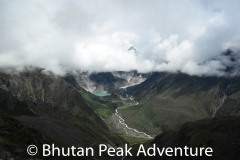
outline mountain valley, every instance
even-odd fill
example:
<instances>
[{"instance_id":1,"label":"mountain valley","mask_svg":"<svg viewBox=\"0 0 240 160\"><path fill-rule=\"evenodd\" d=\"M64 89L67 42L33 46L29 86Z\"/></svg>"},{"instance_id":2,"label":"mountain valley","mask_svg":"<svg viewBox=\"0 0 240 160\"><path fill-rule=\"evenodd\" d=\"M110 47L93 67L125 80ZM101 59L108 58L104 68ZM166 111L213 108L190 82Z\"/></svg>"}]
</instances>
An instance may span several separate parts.
<instances>
[{"instance_id":1,"label":"mountain valley","mask_svg":"<svg viewBox=\"0 0 240 160\"><path fill-rule=\"evenodd\" d=\"M123 146L126 142L132 145L154 143L158 143L164 141L164 144L174 145L178 142L167 142L165 136L173 136L172 133L177 134L176 130L181 130L189 122L198 125L198 120L215 117L220 119L219 124L223 116L239 116L240 112L240 89L239 78L215 77L203 77L191 76L181 73L174 73L156 72L145 74L135 72L137 71L123 72L109 72L88 74L79 72L78 74L69 73L62 77L60 77L51 72L47 72L40 68L36 68L17 73L0 72L0 111L3 116L0 125L5 126L9 126L9 130L5 131L1 131L0 138L18 128L12 125L13 122L25 127L24 131L29 137L33 136L36 144L46 143L50 141L63 146L73 145L90 146L96 147L99 144L106 143L112 146ZM11 148L13 141L5 138L1 145L6 154L22 157L27 155L21 154L28 143L28 140L19 141ZM210 127L216 121L208 120L204 124ZM97 96L93 92L107 93L109 94ZM210 132L207 130L202 130L200 126L199 133ZM224 121L224 125L227 125L228 121ZM190 134L187 129L185 134ZM14 138L18 135L12 135Z\"/></svg>"}]
</instances>

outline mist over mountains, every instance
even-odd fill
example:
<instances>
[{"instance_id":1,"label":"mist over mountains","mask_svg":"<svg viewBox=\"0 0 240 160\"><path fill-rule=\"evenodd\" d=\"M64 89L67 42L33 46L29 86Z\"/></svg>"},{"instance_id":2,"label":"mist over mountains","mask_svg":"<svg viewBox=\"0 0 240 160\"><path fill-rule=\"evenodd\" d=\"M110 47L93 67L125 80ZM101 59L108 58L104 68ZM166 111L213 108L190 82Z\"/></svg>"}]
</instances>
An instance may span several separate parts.
<instances>
[{"instance_id":1,"label":"mist over mountains","mask_svg":"<svg viewBox=\"0 0 240 160\"><path fill-rule=\"evenodd\" d=\"M188 0L174 1L130 1L108 1L106 0L99 2L95 0L85 1L66 0L54 1L25 0L23 1L0 1L0 68L16 67L19 71L25 66L32 65L45 68L59 74L64 74L68 71L76 70L104 72L105 71L122 71L137 70L141 72L161 71L178 72L178 71L192 75L224 76L229 75L234 76L239 74L240 54L239 56L240 29L239 12L240 2L236 0L229 2L221 0L215 1L202 0L192 1ZM138 51L128 50L132 46Z\"/></svg>"},{"instance_id":2,"label":"mist over mountains","mask_svg":"<svg viewBox=\"0 0 240 160\"><path fill-rule=\"evenodd\" d=\"M104 144L109 148L133 147L133 151L140 144L148 148L154 143L158 147L212 147L214 151L213 157L206 157L206 159L224 159L240 160L239 148L240 144L240 56L240 1L208 0L170 0L166 1L162 0L100 0L67 0L43 1L39 0L5 1L1 0L0 5L0 158L4 160L15 158L19 160L34 159L73 159L78 157L73 155L69 157L63 156L42 157L42 144L55 144L60 147L72 146L91 147L98 152L98 144ZM191 156L161 157L138 157L117 156L113 157L106 153L102 156L95 155L80 158L87 159L112 159L172 159L192 158ZM39 147L39 152L33 157L28 155L32 148L27 149L30 143Z\"/></svg>"}]
</instances>

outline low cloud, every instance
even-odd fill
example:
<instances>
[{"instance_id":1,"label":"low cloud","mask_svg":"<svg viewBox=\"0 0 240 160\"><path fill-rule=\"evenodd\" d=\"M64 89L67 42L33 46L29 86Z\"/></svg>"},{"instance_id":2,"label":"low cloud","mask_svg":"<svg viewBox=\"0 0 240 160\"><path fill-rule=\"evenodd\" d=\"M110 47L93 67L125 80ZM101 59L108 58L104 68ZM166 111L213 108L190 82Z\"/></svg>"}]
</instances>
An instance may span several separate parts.
<instances>
[{"instance_id":1,"label":"low cloud","mask_svg":"<svg viewBox=\"0 0 240 160\"><path fill-rule=\"evenodd\" d=\"M240 37L240 21L238 15L240 15L240 2L237 0L229 1L219 0L215 1L201 0L194 1L186 0L174 1L152 0L150 1L138 0L129 1L125 0L119 1L115 0L111 1L103 0L104 1L91 0L87 1L77 0L44 1L36 0L26 0L20 1L0 1L0 68L7 68L11 67L24 68L23 66L36 66L45 68L59 74L63 74L70 70L95 71L120 71L136 70L143 72L157 71L182 72L192 75L211 75L215 76L234 75L239 75L240 59L239 51ZM132 45L138 51L128 50Z\"/></svg>"}]
</instances>

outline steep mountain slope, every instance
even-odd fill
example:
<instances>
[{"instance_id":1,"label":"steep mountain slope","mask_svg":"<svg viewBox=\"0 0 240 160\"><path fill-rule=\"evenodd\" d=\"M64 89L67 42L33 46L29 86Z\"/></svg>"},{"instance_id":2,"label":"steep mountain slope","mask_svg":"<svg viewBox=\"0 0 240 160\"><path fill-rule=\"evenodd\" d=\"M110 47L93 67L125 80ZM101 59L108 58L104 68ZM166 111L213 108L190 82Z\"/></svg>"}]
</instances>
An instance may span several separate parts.
<instances>
[{"instance_id":1,"label":"steep mountain slope","mask_svg":"<svg viewBox=\"0 0 240 160\"><path fill-rule=\"evenodd\" d=\"M111 133L102 119L94 112L93 108L84 98L79 91L69 84L63 79L51 73L45 73L40 69L34 69L36 70L21 72L17 74L1 73L0 76L0 110L22 125L26 125L49 137L60 144L64 145L95 146L101 143L110 144L113 146L120 145L125 142L123 139Z\"/></svg>"},{"instance_id":2,"label":"steep mountain slope","mask_svg":"<svg viewBox=\"0 0 240 160\"><path fill-rule=\"evenodd\" d=\"M179 73L174 74L168 73L154 73L151 77L139 85L128 88L126 93L134 96L140 103L139 105L120 110L123 116L130 125L151 134L155 134L168 129L179 127L186 122L219 115L238 114L240 106L239 99L240 83L239 85L240 78L228 78L206 77L191 76ZM140 119L139 121L135 121L135 119ZM231 106L231 109L228 107Z\"/></svg>"},{"instance_id":3,"label":"steep mountain slope","mask_svg":"<svg viewBox=\"0 0 240 160\"><path fill-rule=\"evenodd\" d=\"M23 115L21 114L32 116L36 116L31 110L31 106L27 106L29 105L25 102L20 101L16 98L10 93L0 88L0 110L6 113L13 115Z\"/></svg>"},{"instance_id":4,"label":"steep mountain slope","mask_svg":"<svg viewBox=\"0 0 240 160\"><path fill-rule=\"evenodd\" d=\"M49 138L46 134L44 134L37 130L26 125L25 125L15 118L21 115L36 116L31 110L29 110L30 106L29 106L24 102L20 101L6 91L0 88L0 141L0 149L2 153L0 156L0 158L4 159L4 160L12 156L16 158L29 158L29 157L26 152L26 147L30 144L34 143L38 146L40 146L45 143L56 143L58 142L53 139Z\"/></svg>"},{"instance_id":5,"label":"steep mountain slope","mask_svg":"<svg viewBox=\"0 0 240 160\"><path fill-rule=\"evenodd\" d=\"M105 127L101 120L94 112L79 93L76 89L67 83L59 77L51 73L45 74L40 70L36 70L31 72L22 72L18 74L9 74L1 73L0 78L1 79L0 84L0 88L1 88L9 92L19 100L24 101L33 106L38 106L31 108L37 115L46 114L52 117L55 117L61 119L87 119L91 122L97 124L97 123Z\"/></svg>"}]
</instances>

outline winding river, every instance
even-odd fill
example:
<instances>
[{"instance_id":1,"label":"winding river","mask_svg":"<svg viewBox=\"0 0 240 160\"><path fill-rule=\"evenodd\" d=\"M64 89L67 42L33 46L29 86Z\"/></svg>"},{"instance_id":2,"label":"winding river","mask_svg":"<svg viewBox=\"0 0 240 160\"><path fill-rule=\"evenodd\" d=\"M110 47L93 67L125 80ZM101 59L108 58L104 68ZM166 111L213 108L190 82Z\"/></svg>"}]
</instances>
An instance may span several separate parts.
<instances>
[{"instance_id":1,"label":"winding river","mask_svg":"<svg viewBox=\"0 0 240 160\"><path fill-rule=\"evenodd\" d=\"M119 112L120 108L121 110L123 107L118 107L115 111L114 115L115 115L117 121L113 121L117 123L115 125L119 128L123 129L126 134L127 135L132 137L136 137L149 139L153 139L153 137L144 132L139 131L136 129L130 127L126 124L124 119L120 116ZM132 102L131 105L136 105L140 104L132 99L134 98L128 96L128 98L126 98ZM93 92L93 94L94 94L101 97L101 96L105 96L109 95L109 94L98 92ZM121 89L126 89L127 87L135 85L135 84L131 85L130 85L122 87ZM128 105L124 107L130 107L129 104Z\"/></svg>"},{"instance_id":2,"label":"winding river","mask_svg":"<svg viewBox=\"0 0 240 160\"><path fill-rule=\"evenodd\" d=\"M136 129L130 127L126 124L124 119L120 116L118 110L122 108L120 108L119 107L115 110L115 114L119 119L118 127L121 128L123 128L126 134L126 135L136 137L144 138L153 139L153 137L143 132L141 132ZM136 105L139 103L134 104Z\"/></svg>"}]
</instances>

